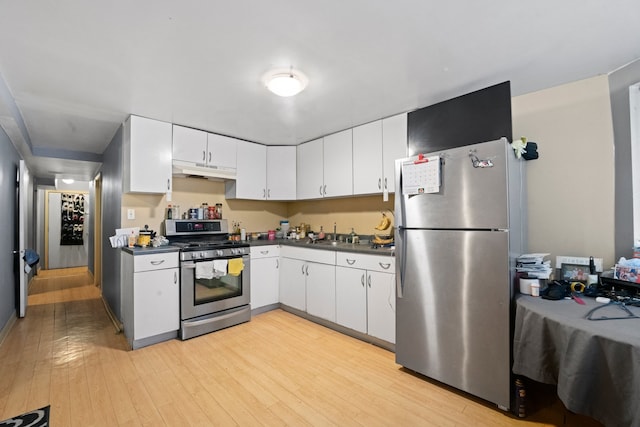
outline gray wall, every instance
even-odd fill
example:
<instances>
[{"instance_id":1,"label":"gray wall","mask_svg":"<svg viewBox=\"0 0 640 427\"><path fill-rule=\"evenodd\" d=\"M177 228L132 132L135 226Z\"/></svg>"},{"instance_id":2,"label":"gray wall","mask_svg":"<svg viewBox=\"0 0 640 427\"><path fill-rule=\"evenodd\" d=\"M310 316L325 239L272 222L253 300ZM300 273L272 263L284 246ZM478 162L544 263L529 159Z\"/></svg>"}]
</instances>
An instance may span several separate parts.
<instances>
[{"instance_id":1,"label":"gray wall","mask_svg":"<svg viewBox=\"0 0 640 427\"><path fill-rule=\"evenodd\" d=\"M122 155L123 129L122 125L103 154L102 177L102 231L103 235L102 244L102 293L105 300L115 315L121 320L120 259L121 250L112 248L108 237L114 235L117 228L121 228L122 180Z\"/></svg>"},{"instance_id":2,"label":"gray wall","mask_svg":"<svg viewBox=\"0 0 640 427\"><path fill-rule=\"evenodd\" d=\"M631 133L629 87L634 84L640 82L640 59L610 74L609 79L610 94L615 144L615 247L616 257L624 256L628 258L632 256L633 238L634 234L633 225L633 206Z\"/></svg>"},{"instance_id":3,"label":"gray wall","mask_svg":"<svg viewBox=\"0 0 640 427\"><path fill-rule=\"evenodd\" d=\"M0 204L0 217L6 219L6 224L0 228L0 242L5 242L4 246L5 250L0 251L0 277L4 278L0 282L0 330L4 328L15 312L15 300L16 296L13 270L14 256L12 252L14 244L14 231L18 225L18 219L15 212L15 179L20 157L3 129L0 126L0 199L5 202Z\"/></svg>"}]
</instances>

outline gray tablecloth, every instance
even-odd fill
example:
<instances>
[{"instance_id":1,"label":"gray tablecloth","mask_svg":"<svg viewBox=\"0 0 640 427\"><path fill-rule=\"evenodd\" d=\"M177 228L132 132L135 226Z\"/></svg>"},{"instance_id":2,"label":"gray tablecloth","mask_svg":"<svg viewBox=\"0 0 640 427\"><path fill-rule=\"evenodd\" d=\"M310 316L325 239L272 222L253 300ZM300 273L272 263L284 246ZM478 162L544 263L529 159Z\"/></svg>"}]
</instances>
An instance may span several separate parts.
<instances>
[{"instance_id":1,"label":"gray tablecloth","mask_svg":"<svg viewBox=\"0 0 640 427\"><path fill-rule=\"evenodd\" d=\"M539 382L557 385L558 395L569 411L589 416L608 426L640 426L640 318L592 321L586 319L585 315L591 308L601 305L593 299L585 297L586 305L580 305L572 300L554 301L520 294L516 300L516 313L514 337L514 357L513 372ZM593 317L617 317L627 315L615 305L596 311ZM640 316L640 307L629 307L633 313Z\"/></svg>"}]
</instances>

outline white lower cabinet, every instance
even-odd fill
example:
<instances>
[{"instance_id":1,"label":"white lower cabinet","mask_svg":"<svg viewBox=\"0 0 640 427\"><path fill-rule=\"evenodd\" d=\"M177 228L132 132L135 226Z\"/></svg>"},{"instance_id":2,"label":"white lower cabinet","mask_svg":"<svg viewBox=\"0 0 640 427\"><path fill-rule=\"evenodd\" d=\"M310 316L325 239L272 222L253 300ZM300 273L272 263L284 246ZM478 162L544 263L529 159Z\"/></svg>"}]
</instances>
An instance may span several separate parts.
<instances>
[{"instance_id":1,"label":"white lower cabinet","mask_svg":"<svg viewBox=\"0 0 640 427\"><path fill-rule=\"evenodd\" d=\"M122 315L125 335L132 349L138 348L176 337L180 322L179 307L179 281L178 252L161 253L135 256L123 251L121 259L122 263Z\"/></svg>"},{"instance_id":2,"label":"white lower cabinet","mask_svg":"<svg viewBox=\"0 0 640 427\"><path fill-rule=\"evenodd\" d=\"M281 260L279 296L280 303L285 305L302 311L306 311L306 278L304 269L305 265L305 261L301 260L283 257Z\"/></svg>"},{"instance_id":3,"label":"white lower cabinet","mask_svg":"<svg viewBox=\"0 0 640 427\"><path fill-rule=\"evenodd\" d=\"M320 250L282 246L281 251L280 292L280 302L285 305L324 319L335 322L335 251Z\"/></svg>"},{"instance_id":4,"label":"white lower cabinet","mask_svg":"<svg viewBox=\"0 0 640 427\"><path fill-rule=\"evenodd\" d=\"M306 310L309 314L334 322L336 321L336 300L335 277L335 265L322 264L311 262L306 262L305 270L306 280Z\"/></svg>"},{"instance_id":5,"label":"white lower cabinet","mask_svg":"<svg viewBox=\"0 0 640 427\"><path fill-rule=\"evenodd\" d=\"M395 344L395 261L394 257L337 252L336 281L336 323L388 342Z\"/></svg>"},{"instance_id":6,"label":"white lower cabinet","mask_svg":"<svg viewBox=\"0 0 640 427\"><path fill-rule=\"evenodd\" d=\"M268 246L258 246L250 248L251 266L250 272L251 288L251 306L252 310L279 303L279 289L280 261L279 257L280 249L278 245L270 245Z\"/></svg>"}]
</instances>

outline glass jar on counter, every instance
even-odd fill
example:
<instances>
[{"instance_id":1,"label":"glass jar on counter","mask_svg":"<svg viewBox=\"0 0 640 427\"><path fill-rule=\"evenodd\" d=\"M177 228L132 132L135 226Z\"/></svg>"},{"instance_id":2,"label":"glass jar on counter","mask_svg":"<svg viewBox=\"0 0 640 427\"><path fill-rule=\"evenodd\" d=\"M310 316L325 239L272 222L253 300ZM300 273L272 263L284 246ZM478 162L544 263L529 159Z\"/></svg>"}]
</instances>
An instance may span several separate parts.
<instances>
[{"instance_id":1,"label":"glass jar on counter","mask_svg":"<svg viewBox=\"0 0 640 427\"><path fill-rule=\"evenodd\" d=\"M222 213L222 203L216 203L215 208L216 206L216 212L217 216L216 219L221 219L223 218Z\"/></svg>"}]
</instances>

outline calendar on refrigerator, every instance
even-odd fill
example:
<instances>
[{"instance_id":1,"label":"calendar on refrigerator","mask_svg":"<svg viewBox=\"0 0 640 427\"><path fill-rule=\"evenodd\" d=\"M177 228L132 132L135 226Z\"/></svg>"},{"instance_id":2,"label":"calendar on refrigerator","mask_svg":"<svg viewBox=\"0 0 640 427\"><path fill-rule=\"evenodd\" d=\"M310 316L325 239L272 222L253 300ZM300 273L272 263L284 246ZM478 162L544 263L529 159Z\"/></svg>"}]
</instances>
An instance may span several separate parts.
<instances>
[{"instance_id":1,"label":"calendar on refrigerator","mask_svg":"<svg viewBox=\"0 0 640 427\"><path fill-rule=\"evenodd\" d=\"M406 162L402 164L402 193L408 195L412 195L430 193L437 193L440 191L441 179L441 164L439 156L432 156L413 161Z\"/></svg>"}]
</instances>

